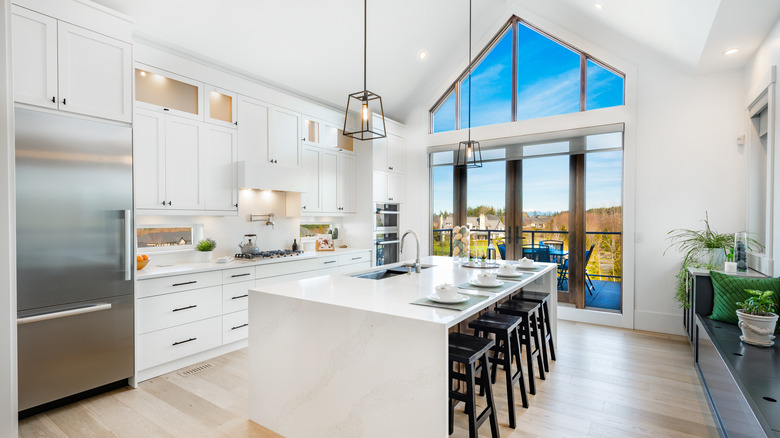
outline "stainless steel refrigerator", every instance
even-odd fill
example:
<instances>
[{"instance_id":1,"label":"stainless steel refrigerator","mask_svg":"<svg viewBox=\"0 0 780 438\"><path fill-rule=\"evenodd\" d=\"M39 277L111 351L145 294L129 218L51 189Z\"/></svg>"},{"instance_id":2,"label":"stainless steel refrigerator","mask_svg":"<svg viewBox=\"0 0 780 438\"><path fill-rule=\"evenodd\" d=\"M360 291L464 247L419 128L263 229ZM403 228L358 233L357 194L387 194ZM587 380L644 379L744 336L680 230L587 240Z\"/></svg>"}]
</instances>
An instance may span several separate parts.
<instances>
[{"instance_id":1,"label":"stainless steel refrigerator","mask_svg":"<svg viewBox=\"0 0 780 438\"><path fill-rule=\"evenodd\" d=\"M133 276L134 272L132 206L132 131L130 126L17 108L16 113L17 297L19 411L33 410L84 392L124 383L134 372Z\"/></svg>"}]
</instances>

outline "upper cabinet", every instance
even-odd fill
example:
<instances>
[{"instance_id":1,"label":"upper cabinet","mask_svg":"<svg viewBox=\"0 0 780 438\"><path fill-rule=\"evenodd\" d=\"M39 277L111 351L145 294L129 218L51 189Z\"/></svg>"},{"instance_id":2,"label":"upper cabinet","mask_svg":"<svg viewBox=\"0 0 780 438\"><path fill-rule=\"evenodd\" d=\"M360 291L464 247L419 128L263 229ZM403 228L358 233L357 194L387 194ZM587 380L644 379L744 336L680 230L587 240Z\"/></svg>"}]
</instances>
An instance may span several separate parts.
<instances>
[{"instance_id":1,"label":"upper cabinet","mask_svg":"<svg viewBox=\"0 0 780 438\"><path fill-rule=\"evenodd\" d=\"M207 99L205 100L206 106L206 121L212 123L233 129L237 127L237 95L235 93L212 86L206 86Z\"/></svg>"},{"instance_id":2,"label":"upper cabinet","mask_svg":"<svg viewBox=\"0 0 780 438\"><path fill-rule=\"evenodd\" d=\"M270 129L269 134L269 162L290 167L300 167L301 145L300 140L301 114L278 107L271 107L269 114Z\"/></svg>"},{"instance_id":3,"label":"upper cabinet","mask_svg":"<svg viewBox=\"0 0 780 438\"><path fill-rule=\"evenodd\" d=\"M196 120L203 120L203 84L175 74L139 64L135 70L135 98L137 107L162 112Z\"/></svg>"},{"instance_id":4,"label":"upper cabinet","mask_svg":"<svg viewBox=\"0 0 780 438\"><path fill-rule=\"evenodd\" d=\"M321 147L324 148L335 149L341 152L346 151L352 152L354 150L352 138L343 135L343 130L335 124L303 115L302 132L302 145Z\"/></svg>"},{"instance_id":5,"label":"upper cabinet","mask_svg":"<svg viewBox=\"0 0 780 438\"><path fill-rule=\"evenodd\" d=\"M404 172L405 146L405 140L400 136L389 134L384 138L373 140L373 166L374 170L386 171L400 173Z\"/></svg>"},{"instance_id":6,"label":"upper cabinet","mask_svg":"<svg viewBox=\"0 0 780 438\"><path fill-rule=\"evenodd\" d=\"M132 82L131 45L127 43L18 6L12 5L12 26L14 82L14 98L16 102L125 122L132 122Z\"/></svg>"}]
</instances>

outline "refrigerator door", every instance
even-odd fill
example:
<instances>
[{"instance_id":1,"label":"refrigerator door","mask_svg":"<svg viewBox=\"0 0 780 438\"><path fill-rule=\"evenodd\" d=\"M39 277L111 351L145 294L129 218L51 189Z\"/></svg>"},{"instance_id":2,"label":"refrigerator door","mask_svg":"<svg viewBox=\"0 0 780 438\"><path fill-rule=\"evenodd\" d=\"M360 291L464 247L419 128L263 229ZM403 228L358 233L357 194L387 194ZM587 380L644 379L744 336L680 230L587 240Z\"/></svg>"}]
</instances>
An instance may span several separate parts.
<instances>
[{"instance_id":1,"label":"refrigerator door","mask_svg":"<svg viewBox=\"0 0 780 438\"><path fill-rule=\"evenodd\" d=\"M95 121L16 108L17 261L17 293L20 316L26 311L129 294L133 293L132 232L132 132L129 126Z\"/></svg>"},{"instance_id":2,"label":"refrigerator door","mask_svg":"<svg viewBox=\"0 0 780 438\"><path fill-rule=\"evenodd\" d=\"M125 296L68 306L45 309L38 313L18 319L18 348L19 364L18 368L19 404L20 411L131 377L134 371L133 295Z\"/></svg>"}]
</instances>

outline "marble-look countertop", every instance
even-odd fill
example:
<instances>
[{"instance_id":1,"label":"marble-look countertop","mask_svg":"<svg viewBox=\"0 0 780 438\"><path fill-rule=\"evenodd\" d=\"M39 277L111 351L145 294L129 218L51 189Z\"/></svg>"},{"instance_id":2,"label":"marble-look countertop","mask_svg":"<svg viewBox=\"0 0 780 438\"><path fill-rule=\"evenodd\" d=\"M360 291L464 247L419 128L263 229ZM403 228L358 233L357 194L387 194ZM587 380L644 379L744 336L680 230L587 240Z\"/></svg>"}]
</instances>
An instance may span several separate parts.
<instances>
[{"instance_id":1,"label":"marble-look countertop","mask_svg":"<svg viewBox=\"0 0 780 438\"><path fill-rule=\"evenodd\" d=\"M352 277L361 273L390 268L403 265L403 263L382 266L348 275L332 275L259 287L250 290L250 294L267 294L366 311L446 325L452 327L478 310L484 308L525 286L536 281L543 281L543 276L556 269L557 265L552 263L539 263L545 268L538 272L528 271L531 275L514 282L516 286L497 293L491 293L488 287L483 291L460 289L460 293L480 294L491 297L462 311L415 305L409 303L425 296L434 290L435 286L444 283L459 285L476 278L478 274L487 270L464 267L449 257L433 257L422 258L422 265L434 265L418 274L400 275L379 280Z\"/></svg>"},{"instance_id":2,"label":"marble-look countertop","mask_svg":"<svg viewBox=\"0 0 780 438\"><path fill-rule=\"evenodd\" d=\"M351 253L369 251L369 249L363 248L336 248L335 251L307 252L297 256L275 258L269 259L245 260L235 260L225 263L218 263L214 260L204 263L195 263L191 262L183 263L173 263L156 265L151 261L144 269L135 272L137 280L141 280L168 276L234 268L296 261L322 257L335 256Z\"/></svg>"}]
</instances>

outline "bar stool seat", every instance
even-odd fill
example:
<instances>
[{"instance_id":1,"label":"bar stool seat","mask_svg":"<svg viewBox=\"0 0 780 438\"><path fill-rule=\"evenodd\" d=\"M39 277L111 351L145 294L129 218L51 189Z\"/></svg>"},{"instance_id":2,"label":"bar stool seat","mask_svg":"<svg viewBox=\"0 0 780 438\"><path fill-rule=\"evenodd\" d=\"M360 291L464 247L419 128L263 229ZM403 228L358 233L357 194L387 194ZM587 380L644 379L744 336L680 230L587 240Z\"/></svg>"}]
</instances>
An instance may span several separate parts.
<instances>
[{"instance_id":1,"label":"bar stool seat","mask_svg":"<svg viewBox=\"0 0 780 438\"><path fill-rule=\"evenodd\" d=\"M528 408L528 401L523 374L520 350L521 346L518 331L518 327L522 321L522 317L510 315L505 315L494 313L485 313L475 320L469 323L469 327L475 329L475 336L482 336L486 338L492 333L496 339L496 345L490 349L493 353L491 360L493 369L491 375L494 385L496 380L498 364L502 365L506 375L507 399L508 404L509 424L511 428L516 428L515 402L514 395L514 383L519 382L523 407ZM514 359L518 370L513 374L511 365Z\"/></svg>"},{"instance_id":2,"label":"bar stool seat","mask_svg":"<svg viewBox=\"0 0 780 438\"><path fill-rule=\"evenodd\" d=\"M551 320L548 303L550 297L550 293L522 291L511 299L541 304L538 325L539 325L540 337L542 341L542 353L545 372L549 372L549 360L556 361L554 342L551 329Z\"/></svg>"},{"instance_id":3,"label":"bar stool seat","mask_svg":"<svg viewBox=\"0 0 780 438\"><path fill-rule=\"evenodd\" d=\"M454 424L454 407L457 401L463 401L466 405L466 412L469 418L469 438L478 438L478 429L486 420L490 419L491 437L499 438L499 433L496 409L494 403L490 374L489 351L495 344L494 340L457 333L450 333L449 340L450 380L464 382L466 387L466 392L462 393L453 389L454 385L450 388L449 417L449 433L453 434ZM486 408L480 413L476 415L476 397L475 384L478 370L479 372L479 384L485 393L486 401ZM457 363L465 365L465 374L454 368Z\"/></svg>"},{"instance_id":4,"label":"bar stool seat","mask_svg":"<svg viewBox=\"0 0 780 438\"><path fill-rule=\"evenodd\" d=\"M523 318L519 326L520 332L520 340L526 351L526 362L529 393L536 394L534 369L533 362L535 358L538 366L539 377L543 380L546 380L541 351L541 344L538 327L538 315L541 304L515 300L510 300L496 305L495 309L497 313L518 316Z\"/></svg>"}]
</instances>

